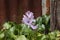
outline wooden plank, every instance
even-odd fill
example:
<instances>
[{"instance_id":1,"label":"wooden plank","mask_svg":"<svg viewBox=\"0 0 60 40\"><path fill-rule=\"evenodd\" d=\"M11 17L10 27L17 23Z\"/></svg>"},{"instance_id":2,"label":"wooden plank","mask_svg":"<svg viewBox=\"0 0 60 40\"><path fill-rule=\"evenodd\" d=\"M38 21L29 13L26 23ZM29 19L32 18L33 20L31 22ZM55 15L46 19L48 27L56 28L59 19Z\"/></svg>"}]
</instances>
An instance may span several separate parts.
<instances>
[{"instance_id":1,"label":"wooden plank","mask_svg":"<svg viewBox=\"0 0 60 40\"><path fill-rule=\"evenodd\" d=\"M59 31L60 29L60 0L57 0L57 14L56 12L57 16L56 14L57 18L56 17L57 20L57 26L56 27Z\"/></svg>"},{"instance_id":2,"label":"wooden plank","mask_svg":"<svg viewBox=\"0 0 60 40\"><path fill-rule=\"evenodd\" d=\"M50 0L46 0L46 4L47 10L46 14L48 14L49 16L50 12Z\"/></svg>"},{"instance_id":3,"label":"wooden plank","mask_svg":"<svg viewBox=\"0 0 60 40\"><path fill-rule=\"evenodd\" d=\"M49 6L51 6L50 10L51 16L50 22L51 28L50 26L51 30L51 31L55 31L53 30L56 29L56 0L51 0L51 5Z\"/></svg>"},{"instance_id":4,"label":"wooden plank","mask_svg":"<svg viewBox=\"0 0 60 40\"><path fill-rule=\"evenodd\" d=\"M60 30L60 0L51 0L51 29L52 31L56 29L59 30Z\"/></svg>"},{"instance_id":5,"label":"wooden plank","mask_svg":"<svg viewBox=\"0 0 60 40\"><path fill-rule=\"evenodd\" d=\"M18 9L18 4L17 0L11 0L7 1L9 2L9 14L8 12L9 16L9 20L15 22L17 22L17 19L18 15L17 17Z\"/></svg>"},{"instance_id":6,"label":"wooden plank","mask_svg":"<svg viewBox=\"0 0 60 40\"><path fill-rule=\"evenodd\" d=\"M0 27L1 29L2 25L6 20L6 11L5 6L6 8L5 4L5 0L0 0Z\"/></svg>"}]
</instances>

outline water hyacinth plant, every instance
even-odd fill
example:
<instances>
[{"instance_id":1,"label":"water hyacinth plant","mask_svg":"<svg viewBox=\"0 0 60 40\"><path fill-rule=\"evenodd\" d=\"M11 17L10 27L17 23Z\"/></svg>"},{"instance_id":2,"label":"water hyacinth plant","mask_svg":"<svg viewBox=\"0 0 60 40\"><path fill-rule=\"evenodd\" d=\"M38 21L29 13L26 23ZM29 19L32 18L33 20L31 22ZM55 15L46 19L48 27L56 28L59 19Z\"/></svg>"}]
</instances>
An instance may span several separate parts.
<instances>
[{"instance_id":1,"label":"water hyacinth plant","mask_svg":"<svg viewBox=\"0 0 60 40\"><path fill-rule=\"evenodd\" d=\"M29 26L33 29L37 29L37 25L33 24L36 20L35 21L34 16L32 12L28 11L27 10L26 15L23 15L23 21L22 19L23 23L24 23Z\"/></svg>"},{"instance_id":2,"label":"water hyacinth plant","mask_svg":"<svg viewBox=\"0 0 60 40\"><path fill-rule=\"evenodd\" d=\"M0 40L60 40L60 32L58 31L50 32L49 28L50 30L50 15L44 15L35 19L34 20L34 16L32 12L28 11L24 14L26 15L23 15L22 22L23 23L18 24L14 22L7 22L3 24L3 27L0 31Z\"/></svg>"}]
</instances>

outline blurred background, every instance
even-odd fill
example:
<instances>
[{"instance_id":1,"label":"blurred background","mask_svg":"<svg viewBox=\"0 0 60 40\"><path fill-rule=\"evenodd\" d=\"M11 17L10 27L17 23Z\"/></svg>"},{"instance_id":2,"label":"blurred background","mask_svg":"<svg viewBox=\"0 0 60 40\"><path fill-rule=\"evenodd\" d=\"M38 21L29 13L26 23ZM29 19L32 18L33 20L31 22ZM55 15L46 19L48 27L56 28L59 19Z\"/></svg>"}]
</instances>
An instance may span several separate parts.
<instances>
[{"instance_id":1,"label":"blurred background","mask_svg":"<svg viewBox=\"0 0 60 40\"><path fill-rule=\"evenodd\" d=\"M50 14L50 0L0 0L0 28L1 28L3 23L7 21L12 21L17 23L21 23L21 20L23 15L26 11L30 11L34 13L35 18L38 18L36 17L41 16L47 13L48 14Z\"/></svg>"}]
</instances>

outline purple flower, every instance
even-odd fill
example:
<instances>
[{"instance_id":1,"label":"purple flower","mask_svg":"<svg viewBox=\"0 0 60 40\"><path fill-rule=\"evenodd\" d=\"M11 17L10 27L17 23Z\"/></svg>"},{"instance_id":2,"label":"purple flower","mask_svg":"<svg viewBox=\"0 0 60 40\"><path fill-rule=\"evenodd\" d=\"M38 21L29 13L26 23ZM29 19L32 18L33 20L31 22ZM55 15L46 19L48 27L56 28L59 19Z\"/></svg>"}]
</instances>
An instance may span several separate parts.
<instances>
[{"instance_id":1,"label":"purple flower","mask_svg":"<svg viewBox=\"0 0 60 40\"><path fill-rule=\"evenodd\" d=\"M37 25L30 25L32 29L37 29Z\"/></svg>"},{"instance_id":2,"label":"purple flower","mask_svg":"<svg viewBox=\"0 0 60 40\"><path fill-rule=\"evenodd\" d=\"M22 22L27 25L29 26L33 29L37 29L37 26L34 26L33 24L35 21L33 13L29 11L28 10L25 14L27 15L23 15L23 19Z\"/></svg>"},{"instance_id":3,"label":"purple flower","mask_svg":"<svg viewBox=\"0 0 60 40\"><path fill-rule=\"evenodd\" d=\"M28 11L27 10L26 15L27 17L33 19L34 19L34 16L32 12Z\"/></svg>"}]
</instances>

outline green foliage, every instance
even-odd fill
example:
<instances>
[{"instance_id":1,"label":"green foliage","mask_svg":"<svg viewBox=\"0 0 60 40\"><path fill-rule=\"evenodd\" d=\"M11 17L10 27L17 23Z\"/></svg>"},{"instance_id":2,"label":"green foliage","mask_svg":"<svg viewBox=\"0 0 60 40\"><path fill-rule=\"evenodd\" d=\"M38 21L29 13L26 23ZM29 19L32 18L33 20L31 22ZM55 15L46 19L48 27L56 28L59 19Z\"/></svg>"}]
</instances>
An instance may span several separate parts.
<instances>
[{"instance_id":1,"label":"green foliage","mask_svg":"<svg viewBox=\"0 0 60 40\"><path fill-rule=\"evenodd\" d=\"M21 36L17 36L19 37L14 40L29 40L23 35L19 35Z\"/></svg>"},{"instance_id":2,"label":"green foliage","mask_svg":"<svg viewBox=\"0 0 60 40\"><path fill-rule=\"evenodd\" d=\"M60 40L60 32L58 31L50 32L49 28L50 30L50 15L42 15L44 16L40 17L37 18L35 23L33 24L36 24L38 28L36 29L31 29L30 26L27 25L22 23L21 24L17 24L13 22L7 22L4 24L3 25L3 29L0 30L0 40ZM46 33L47 33L47 34L46 35Z\"/></svg>"}]
</instances>

